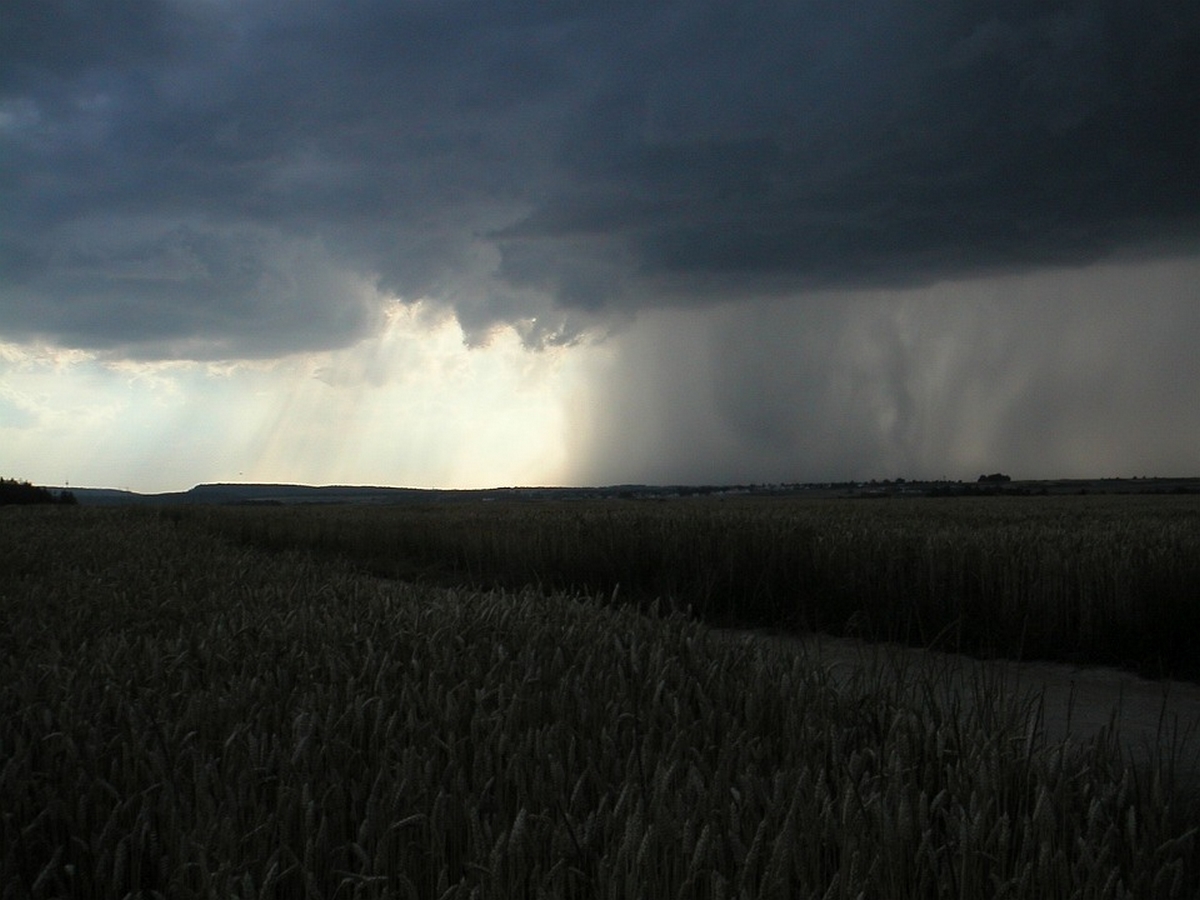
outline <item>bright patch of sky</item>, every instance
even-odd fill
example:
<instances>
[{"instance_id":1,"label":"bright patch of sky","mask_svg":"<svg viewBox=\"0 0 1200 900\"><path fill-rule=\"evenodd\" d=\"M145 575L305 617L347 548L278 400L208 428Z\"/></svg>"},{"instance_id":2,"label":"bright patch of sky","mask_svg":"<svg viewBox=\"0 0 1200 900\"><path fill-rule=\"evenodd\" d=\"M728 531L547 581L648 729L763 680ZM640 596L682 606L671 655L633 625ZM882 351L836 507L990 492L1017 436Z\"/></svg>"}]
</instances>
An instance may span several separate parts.
<instances>
[{"instance_id":1,"label":"bright patch of sky","mask_svg":"<svg viewBox=\"0 0 1200 900\"><path fill-rule=\"evenodd\" d=\"M419 305L393 307L380 332L348 348L261 361L215 362L141 362L106 358L99 353L10 343L0 345L0 442L4 447L4 465L13 475L40 483L116 487L152 492L184 489L206 481L227 481L465 487L559 482L566 468L564 438L568 407L577 400L587 348L527 352L512 329L498 329L485 346L468 348L455 320Z\"/></svg>"}]
</instances>

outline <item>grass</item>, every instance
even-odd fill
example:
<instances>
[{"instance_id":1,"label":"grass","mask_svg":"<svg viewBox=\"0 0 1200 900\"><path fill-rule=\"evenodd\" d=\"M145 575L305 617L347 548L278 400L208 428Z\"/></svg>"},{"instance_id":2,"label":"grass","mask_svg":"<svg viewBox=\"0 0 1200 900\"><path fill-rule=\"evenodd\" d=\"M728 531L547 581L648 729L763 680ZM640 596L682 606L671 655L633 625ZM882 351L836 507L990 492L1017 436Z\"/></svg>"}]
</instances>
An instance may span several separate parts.
<instances>
[{"instance_id":1,"label":"grass","mask_svg":"<svg viewBox=\"0 0 1200 900\"><path fill-rule=\"evenodd\" d=\"M1036 697L1010 696L982 678L959 704L933 673L896 678L883 662L845 683L794 651L720 638L696 620L612 603L611 596L526 590L478 590L386 581L318 554L262 551L202 520L169 511L2 510L0 530L0 891L2 897L859 897L1195 897L1200 890L1194 802L1173 783L1169 761L1148 773L1130 767L1109 738L1081 747L1050 743L1038 727Z\"/></svg>"}]
</instances>

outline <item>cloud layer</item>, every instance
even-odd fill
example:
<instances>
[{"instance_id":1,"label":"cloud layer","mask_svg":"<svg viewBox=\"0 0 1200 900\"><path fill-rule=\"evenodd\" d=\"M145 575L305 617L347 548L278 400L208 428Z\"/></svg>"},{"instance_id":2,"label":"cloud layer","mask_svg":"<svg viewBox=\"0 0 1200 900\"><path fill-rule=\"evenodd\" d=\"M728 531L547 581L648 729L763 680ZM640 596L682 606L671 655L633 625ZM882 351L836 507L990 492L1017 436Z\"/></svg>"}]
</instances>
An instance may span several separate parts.
<instances>
[{"instance_id":1,"label":"cloud layer","mask_svg":"<svg viewBox=\"0 0 1200 900\"><path fill-rule=\"evenodd\" d=\"M1174 2L919 2L730 4L713 0L666 3L274 2L270 0L7 0L0 11L0 328L5 336L160 358L258 357L350 345L379 330L388 301L426 299L453 311L471 341L510 324L531 344L566 341L641 311L916 285L1125 256L1194 253L1200 233L1200 9ZM822 350L809 347L805 365L819 368Z\"/></svg>"}]
</instances>

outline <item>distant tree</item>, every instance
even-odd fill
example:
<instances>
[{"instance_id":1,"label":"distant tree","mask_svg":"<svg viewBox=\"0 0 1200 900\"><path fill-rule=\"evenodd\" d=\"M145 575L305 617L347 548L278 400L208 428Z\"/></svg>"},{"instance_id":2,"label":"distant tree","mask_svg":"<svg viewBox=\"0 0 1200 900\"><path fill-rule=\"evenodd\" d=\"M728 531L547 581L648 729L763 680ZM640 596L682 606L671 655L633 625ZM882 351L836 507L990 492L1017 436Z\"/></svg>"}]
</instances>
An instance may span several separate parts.
<instances>
[{"instance_id":1,"label":"distant tree","mask_svg":"<svg viewBox=\"0 0 1200 900\"><path fill-rule=\"evenodd\" d=\"M35 486L28 482L14 479L0 478L0 505L60 504L69 505L77 504L77 500L73 493L65 490L55 494L46 488Z\"/></svg>"},{"instance_id":2,"label":"distant tree","mask_svg":"<svg viewBox=\"0 0 1200 900\"><path fill-rule=\"evenodd\" d=\"M994 473L986 475L980 475L978 479L978 483L993 484L1001 484L1011 482L1010 476L1002 473Z\"/></svg>"}]
</instances>

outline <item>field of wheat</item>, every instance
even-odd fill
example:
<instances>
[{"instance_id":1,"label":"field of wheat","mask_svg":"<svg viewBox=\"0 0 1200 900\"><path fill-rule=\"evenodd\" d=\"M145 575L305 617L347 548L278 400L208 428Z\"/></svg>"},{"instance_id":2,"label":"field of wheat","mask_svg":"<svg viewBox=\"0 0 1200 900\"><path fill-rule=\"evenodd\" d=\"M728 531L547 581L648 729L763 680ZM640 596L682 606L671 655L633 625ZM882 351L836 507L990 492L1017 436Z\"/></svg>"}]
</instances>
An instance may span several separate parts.
<instances>
[{"instance_id":1,"label":"field of wheat","mask_svg":"<svg viewBox=\"0 0 1200 900\"><path fill-rule=\"evenodd\" d=\"M367 571L433 584L611 593L617 586L627 602L667 604L713 624L810 630L958 649L984 655L1085 661L1135 668L1152 677L1171 676L1200 679L1200 657L1194 645L1200 621L1200 497L1113 497L1093 496L868 500L696 499L667 502L485 503L394 507L369 510L355 507L210 510L212 528L265 549L299 549L351 561Z\"/></svg>"},{"instance_id":2,"label":"field of wheat","mask_svg":"<svg viewBox=\"0 0 1200 900\"><path fill-rule=\"evenodd\" d=\"M396 536L352 510L250 518L215 512L8 508L0 514L0 897L329 897L970 897L1189 898L1200 893L1195 798L1178 789L1170 759L1150 770L1131 767L1104 736L1084 747L1049 742L1039 729L1036 696L1008 696L983 679L958 709L927 702L939 685L873 674L836 682L800 653L718 639L701 621L578 589L478 589L382 578L364 566L370 534ZM316 552L295 542L303 529L351 528L363 521L358 554ZM264 549L268 536L293 528L286 549ZM500 531L482 529L479 541L501 541ZM407 565L429 569L431 562L414 554Z\"/></svg>"}]
</instances>

